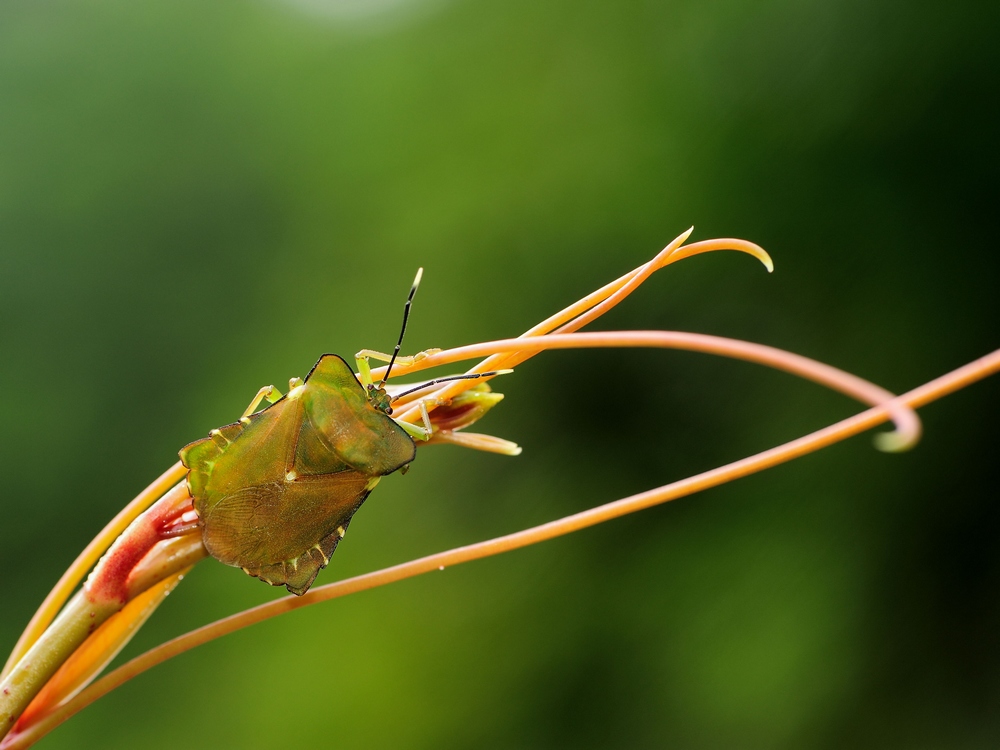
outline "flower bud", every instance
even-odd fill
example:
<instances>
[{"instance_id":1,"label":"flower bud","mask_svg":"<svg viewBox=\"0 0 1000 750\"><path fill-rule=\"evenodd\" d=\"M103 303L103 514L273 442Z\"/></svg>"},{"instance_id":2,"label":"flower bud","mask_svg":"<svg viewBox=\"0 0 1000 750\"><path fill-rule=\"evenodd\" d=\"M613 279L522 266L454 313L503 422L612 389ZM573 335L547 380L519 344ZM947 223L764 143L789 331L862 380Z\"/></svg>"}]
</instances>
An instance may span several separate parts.
<instances>
[{"instance_id":1,"label":"flower bud","mask_svg":"<svg viewBox=\"0 0 1000 750\"><path fill-rule=\"evenodd\" d=\"M435 432L460 430L473 424L485 415L489 410L503 399L503 394L492 392L488 384L482 383L457 395L446 404L438 405L430 414L431 424Z\"/></svg>"}]
</instances>

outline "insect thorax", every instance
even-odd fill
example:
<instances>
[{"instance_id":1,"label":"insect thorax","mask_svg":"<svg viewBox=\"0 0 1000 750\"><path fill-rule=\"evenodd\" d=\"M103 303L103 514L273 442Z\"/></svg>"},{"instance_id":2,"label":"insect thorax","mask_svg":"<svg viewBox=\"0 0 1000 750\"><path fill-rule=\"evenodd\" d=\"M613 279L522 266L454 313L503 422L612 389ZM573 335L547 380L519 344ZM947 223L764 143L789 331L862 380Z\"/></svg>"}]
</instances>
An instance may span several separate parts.
<instances>
[{"instance_id":1,"label":"insect thorax","mask_svg":"<svg viewBox=\"0 0 1000 750\"><path fill-rule=\"evenodd\" d=\"M370 384L367 389L367 398L374 408L388 415L392 415L391 398L384 387Z\"/></svg>"}]
</instances>

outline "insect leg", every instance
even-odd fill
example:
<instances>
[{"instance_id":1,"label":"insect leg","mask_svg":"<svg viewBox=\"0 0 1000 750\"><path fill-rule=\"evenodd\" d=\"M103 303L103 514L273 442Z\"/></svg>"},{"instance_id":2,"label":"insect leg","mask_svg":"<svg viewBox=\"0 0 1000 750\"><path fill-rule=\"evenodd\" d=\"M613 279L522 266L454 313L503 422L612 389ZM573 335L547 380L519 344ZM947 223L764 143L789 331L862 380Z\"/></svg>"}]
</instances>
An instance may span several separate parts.
<instances>
[{"instance_id":1,"label":"insect leg","mask_svg":"<svg viewBox=\"0 0 1000 750\"><path fill-rule=\"evenodd\" d=\"M397 356L396 363L401 365L408 366L420 361L428 356L438 353L443 350L439 348L432 348L407 356ZM388 362L392 360L392 355L373 350L365 349L356 354L356 358L372 359L383 362Z\"/></svg>"},{"instance_id":2,"label":"insect leg","mask_svg":"<svg viewBox=\"0 0 1000 750\"><path fill-rule=\"evenodd\" d=\"M373 382L370 371L369 360L389 363L392 359L392 355L364 348L355 355L361 382L365 388ZM428 356L440 352L441 348L433 348L408 356L396 356L395 364L406 367L420 361Z\"/></svg>"},{"instance_id":3,"label":"insect leg","mask_svg":"<svg viewBox=\"0 0 1000 750\"><path fill-rule=\"evenodd\" d=\"M397 421L397 424L412 437L424 441L429 440L433 433L433 429L431 424L427 406L427 401L434 401L434 399L421 399L418 403L420 409L423 422L423 427L402 421Z\"/></svg>"},{"instance_id":4,"label":"insect leg","mask_svg":"<svg viewBox=\"0 0 1000 750\"><path fill-rule=\"evenodd\" d=\"M272 385L261 388L251 402L241 417L240 421L246 420L256 409L262 400L266 399L270 403L274 403L279 400L282 396L281 392Z\"/></svg>"},{"instance_id":5,"label":"insect leg","mask_svg":"<svg viewBox=\"0 0 1000 750\"><path fill-rule=\"evenodd\" d=\"M419 402L419 407L421 412L422 420L428 437L428 439L432 432L432 427L426 403L426 399L421 399Z\"/></svg>"},{"instance_id":6,"label":"insect leg","mask_svg":"<svg viewBox=\"0 0 1000 750\"><path fill-rule=\"evenodd\" d=\"M363 350L356 355L356 363L360 377L360 381L366 392L373 385L373 381L369 364L369 357L367 354L368 350Z\"/></svg>"}]
</instances>

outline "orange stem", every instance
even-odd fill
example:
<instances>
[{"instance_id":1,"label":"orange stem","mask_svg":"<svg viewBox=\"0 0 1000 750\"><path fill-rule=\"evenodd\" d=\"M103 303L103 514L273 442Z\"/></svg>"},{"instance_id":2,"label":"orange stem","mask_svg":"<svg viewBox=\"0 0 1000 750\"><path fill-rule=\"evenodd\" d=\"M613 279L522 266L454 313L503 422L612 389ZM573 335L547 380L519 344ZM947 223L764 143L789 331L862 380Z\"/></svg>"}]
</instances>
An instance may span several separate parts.
<instances>
[{"instance_id":1,"label":"orange stem","mask_svg":"<svg viewBox=\"0 0 1000 750\"><path fill-rule=\"evenodd\" d=\"M550 349L637 347L682 349L736 358L772 367L824 385L870 405L890 401L894 394L866 380L818 361L769 346L716 336L681 332L651 331L626 331L622 332L594 332L507 339L470 345L442 351L428 356L414 365L410 371L506 352L537 352ZM920 421L916 414L904 405L894 405L892 415L897 432L879 435L879 447L885 450L899 451L910 447L919 439L921 432ZM400 418L419 417L419 410L410 407ZM458 381L464 385L470 381Z\"/></svg>"},{"instance_id":2,"label":"orange stem","mask_svg":"<svg viewBox=\"0 0 1000 750\"><path fill-rule=\"evenodd\" d=\"M109 664L165 598L176 586L190 568L186 568L164 579L135 597L120 611L114 614L106 621L67 659L20 716L12 732L17 732L19 727L32 724L80 691L101 671Z\"/></svg>"},{"instance_id":3,"label":"orange stem","mask_svg":"<svg viewBox=\"0 0 1000 750\"><path fill-rule=\"evenodd\" d=\"M16 664L38 639L52 621L79 583L101 556L132 522L184 476L185 470L178 461L146 488L108 523L104 528L85 548L62 576L34 614L12 651L0 676L0 680L6 677Z\"/></svg>"},{"instance_id":4,"label":"orange stem","mask_svg":"<svg viewBox=\"0 0 1000 750\"><path fill-rule=\"evenodd\" d=\"M4 750L23 750L80 710L130 679L166 660L214 639L256 623L296 609L401 580L446 567L499 554L574 532L628 514L698 492L789 461L860 433L888 420L897 407L917 408L1000 371L1000 349L892 400L788 443L694 476L516 533L436 554L314 589L302 597L287 597L261 605L205 626L167 642L137 657L94 683L60 708L18 734L9 736L0 746Z\"/></svg>"},{"instance_id":5,"label":"orange stem","mask_svg":"<svg viewBox=\"0 0 1000 750\"><path fill-rule=\"evenodd\" d=\"M127 604L130 593L128 578L131 571L161 541L164 528L190 499L185 485L179 484L168 492L130 524L101 558L82 588L61 611L58 616L0 682L0 737L5 736L26 708L60 667L101 624Z\"/></svg>"},{"instance_id":6,"label":"orange stem","mask_svg":"<svg viewBox=\"0 0 1000 750\"><path fill-rule=\"evenodd\" d=\"M700 254L722 250L732 250L749 254L763 263L770 273L773 269L773 262L765 250L754 243L736 238L724 238L701 241L686 246L682 245L693 231L693 227L677 237L650 261L590 294L526 331L520 338L533 338L553 332L566 333L575 331L599 317L622 301L656 271L680 260ZM535 355L537 351L493 355L471 368L468 373L478 373L513 367ZM443 401L453 397L468 388L468 384L454 383L440 390L438 395ZM420 364L414 363L409 365L397 364L392 372L396 377L425 368L424 360L419 360ZM372 369L373 377L378 378L384 375L386 367ZM414 421L418 415L414 411L406 415L407 421Z\"/></svg>"}]
</instances>

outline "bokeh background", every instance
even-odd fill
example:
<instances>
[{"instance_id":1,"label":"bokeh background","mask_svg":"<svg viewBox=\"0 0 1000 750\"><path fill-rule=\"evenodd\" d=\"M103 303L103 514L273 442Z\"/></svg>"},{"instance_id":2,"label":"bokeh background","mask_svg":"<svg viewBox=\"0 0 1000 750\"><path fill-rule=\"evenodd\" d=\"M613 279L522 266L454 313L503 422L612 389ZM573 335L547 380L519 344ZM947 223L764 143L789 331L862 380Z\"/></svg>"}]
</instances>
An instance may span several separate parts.
<instances>
[{"instance_id":1,"label":"bokeh background","mask_svg":"<svg viewBox=\"0 0 1000 750\"><path fill-rule=\"evenodd\" d=\"M795 350L903 391L999 346L997 227L1000 4L909 0L526 2L522 0L76 0L6 0L0 8L0 590L0 642L8 649L52 582L110 516L172 462L180 446L235 418L259 386L305 373L320 353L391 347L414 268L426 267L405 348L410 351L511 335L642 262L693 223L696 239L738 235L765 245L777 262L774 275L737 253L698 257L660 273L596 328L665 328L729 335ZM1000 743L1000 515L997 460L1000 381L987 381L925 409L926 440L909 455L879 455L867 435L761 475L547 544L304 610L215 642L147 673L73 719L39 745L45 748L984 748ZM386 479L361 511L321 583L554 518L737 459L855 412L857 405L779 373L691 353L602 351L545 354L497 385L508 397L479 427L525 446L516 460L446 447L422 449L411 473ZM130 646L128 653L281 593L210 560L199 565Z\"/></svg>"}]
</instances>

